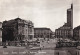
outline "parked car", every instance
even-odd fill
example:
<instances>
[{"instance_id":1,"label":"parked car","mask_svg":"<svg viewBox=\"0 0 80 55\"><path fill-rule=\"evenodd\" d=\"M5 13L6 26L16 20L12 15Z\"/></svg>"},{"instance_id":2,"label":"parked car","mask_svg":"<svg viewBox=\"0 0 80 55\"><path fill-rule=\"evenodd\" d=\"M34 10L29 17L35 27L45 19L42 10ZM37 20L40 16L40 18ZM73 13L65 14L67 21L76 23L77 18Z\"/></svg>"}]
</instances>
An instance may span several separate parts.
<instances>
[{"instance_id":1,"label":"parked car","mask_svg":"<svg viewBox=\"0 0 80 55\"><path fill-rule=\"evenodd\" d=\"M5 46L4 44L3 48L7 48L6 44Z\"/></svg>"}]
</instances>

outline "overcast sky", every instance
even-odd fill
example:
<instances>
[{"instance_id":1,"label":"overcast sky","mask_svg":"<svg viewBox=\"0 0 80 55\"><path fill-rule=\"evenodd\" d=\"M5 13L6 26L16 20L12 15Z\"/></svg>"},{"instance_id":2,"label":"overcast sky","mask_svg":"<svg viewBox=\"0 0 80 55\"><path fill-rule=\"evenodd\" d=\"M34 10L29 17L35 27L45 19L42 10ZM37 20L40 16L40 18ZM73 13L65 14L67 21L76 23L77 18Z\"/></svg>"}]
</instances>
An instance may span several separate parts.
<instances>
[{"instance_id":1,"label":"overcast sky","mask_svg":"<svg viewBox=\"0 0 80 55\"><path fill-rule=\"evenodd\" d=\"M27 20L31 20L33 22L35 27L47 27L52 29L53 31L58 28L64 24L64 22L68 22L66 21L67 17L66 14L67 16L66 11L69 7L70 8L72 1L72 0L0 0L0 21L8 20L17 18L18 16L23 19ZM80 23L80 1L78 0L73 0L74 9L74 11L73 15L74 15L73 19L74 23L73 21L74 24L74 27L78 26Z\"/></svg>"}]
</instances>

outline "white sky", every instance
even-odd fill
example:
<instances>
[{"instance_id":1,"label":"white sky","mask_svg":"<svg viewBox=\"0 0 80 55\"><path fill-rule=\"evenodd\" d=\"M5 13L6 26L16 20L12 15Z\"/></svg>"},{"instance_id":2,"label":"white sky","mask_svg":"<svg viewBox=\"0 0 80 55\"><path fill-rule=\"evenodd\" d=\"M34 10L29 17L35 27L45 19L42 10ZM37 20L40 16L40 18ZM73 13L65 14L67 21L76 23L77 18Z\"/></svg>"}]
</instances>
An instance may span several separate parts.
<instances>
[{"instance_id":1,"label":"white sky","mask_svg":"<svg viewBox=\"0 0 80 55\"><path fill-rule=\"evenodd\" d=\"M8 20L17 18L18 16L23 19L27 20L31 20L34 24L35 27L47 27L52 29L53 31L57 28L58 28L64 24L64 21L65 23L67 18L66 15L67 15L66 12L69 7L70 9L70 5L72 2L72 0L0 0L0 21ZM73 0L74 10L74 14L73 12L74 15L73 20L74 18L73 24L74 22L74 27L78 26L79 24L80 26L80 14L79 16L80 12L80 1L78 0Z\"/></svg>"}]
</instances>

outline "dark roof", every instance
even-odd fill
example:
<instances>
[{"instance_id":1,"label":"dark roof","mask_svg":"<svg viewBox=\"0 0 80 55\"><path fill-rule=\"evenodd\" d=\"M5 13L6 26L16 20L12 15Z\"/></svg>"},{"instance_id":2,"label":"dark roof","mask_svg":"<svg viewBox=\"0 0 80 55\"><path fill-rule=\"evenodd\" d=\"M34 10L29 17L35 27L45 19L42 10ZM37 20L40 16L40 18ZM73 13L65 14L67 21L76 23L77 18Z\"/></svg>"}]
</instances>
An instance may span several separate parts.
<instances>
[{"instance_id":1,"label":"dark roof","mask_svg":"<svg viewBox=\"0 0 80 55\"><path fill-rule=\"evenodd\" d=\"M28 24L33 24L32 21L28 20L25 20L18 17L19 18L13 19L17 21L18 20L20 20L28 22Z\"/></svg>"},{"instance_id":2,"label":"dark roof","mask_svg":"<svg viewBox=\"0 0 80 55\"><path fill-rule=\"evenodd\" d=\"M14 19L17 20L21 20L21 18L17 17L19 18Z\"/></svg>"},{"instance_id":3,"label":"dark roof","mask_svg":"<svg viewBox=\"0 0 80 55\"><path fill-rule=\"evenodd\" d=\"M70 29L70 28L66 22L64 25L58 28L58 29ZM65 27L66 27L67 28L65 28Z\"/></svg>"},{"instance_id":4,"label":"dark roof","mask_svg":"<svg viewBox=\"0 0 80 55\"><path fill-rule=\"evenodd\" d=\"M32 21L28 20L25 20L18 17L18 18L13 19L6 21L7 20L3 21L3 26L14 26L11 24L17 23L15 22L19 22L17 21L20 20L24 22L26 22L30 25L33 25Z\"/></svg>"},{"instance_id":5,"label":"dark roof","mask_svg":"<svg viewBox=\"0 0 80 55\"><path fill-rule=\"evenodd\" d=\"M34 30L52 30L49 28L34 28Z\"/></svg>"},{"instance_id":6,"label":"dark roof","mask_svg":"<svg viewBox=\"0 0 80 55\"><path fill-rule=\"evenodd\" d=\"M75 29L80 29L80 25L74 28Z\"/></svg>"}]
</instances>

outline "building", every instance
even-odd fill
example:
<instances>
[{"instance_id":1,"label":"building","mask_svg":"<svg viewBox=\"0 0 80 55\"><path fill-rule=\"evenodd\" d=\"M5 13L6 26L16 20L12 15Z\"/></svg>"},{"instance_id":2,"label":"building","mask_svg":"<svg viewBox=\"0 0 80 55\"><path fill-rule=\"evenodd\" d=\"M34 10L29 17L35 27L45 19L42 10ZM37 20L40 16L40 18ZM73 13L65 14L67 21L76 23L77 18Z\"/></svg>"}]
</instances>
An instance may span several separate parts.
<instances>
[{"instance_id":1,"label":"building","mask_svg":"<svg viewBox=\"0 0 80 55\"><path fill-rule=\"evenodd\" d=\"M58 38L72 38L73 36L73 4L71 4L71 8L67 9L67 23L66 23L62 26L59 28L55 30L55 37Z\"/></svg>"},{"instance_id":2,"label":"building","mask_svg":"<svg viewBox=\"0 0 80 55\"><path fill-rule=\"evenodd\" d=\"M2 22L0 22L0 42L2 42Z\"/></svg>"},{"instance_id":3,"label":"building","mask_svg":"<svg viewBox=\"0 0 80 55\"><path fill-rule=\"evenodd\" d=\"M32 22L33 21L25 20L24 20L20 18L15 18L17 19L13 19L8 21L3 21L2 28L3 26L2 39L3 42L10 41L23 41L32 40L34 36L34 26Z\"/></svg>"},{"instance_id":4,"label":"building","mask_svg":"<svg viewBox=\"0 0 80 55\"><path fill-rule=\"evenodd\" d=\"M80 42L80 26L78 26L74 28L73 32L73 36L74 40L79 40Z\"/></svg>"},{"instance_id":5,"label":"building","mask_svg":"<svg viewBox=\"0 0 80 55\"><path fill-rule=\"evenodd\" d=\"M63 39L70 38L71 37L70 33L71 31L70 27L67 26L65 22L65 25L64 25L59 28L55 30L55 34L56 38L65 38Z\"/></svg>"},{"instance_id":6,"label":"building","mask_svg":"<svg viewBox=\"0 0 80 55\"><path fill-rule=\"evenodd\" d=\"M52 33L53 33L50 28L34 28L34 38L51 38L52 37Z\"/></svg>"},{"instance_id":7,"label":"building","mask_svg":"<svg viewBox=\"0 0 80 55\"><path fill-rule=\"evenodd\" d=\"M70 29L73 29L73 4L71 4L71 8L67 9L67 26L72 28Z\"/></svg>"}]
</instances>

